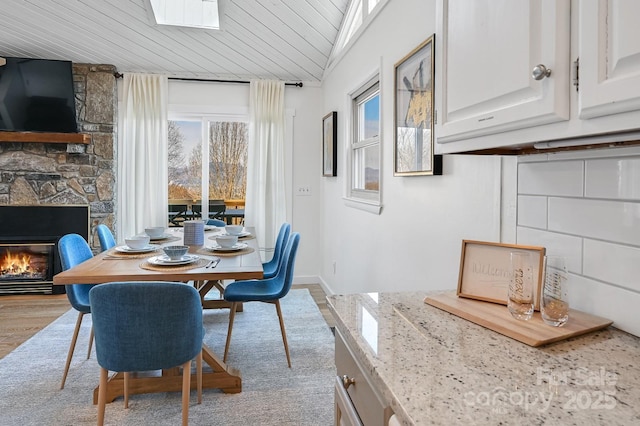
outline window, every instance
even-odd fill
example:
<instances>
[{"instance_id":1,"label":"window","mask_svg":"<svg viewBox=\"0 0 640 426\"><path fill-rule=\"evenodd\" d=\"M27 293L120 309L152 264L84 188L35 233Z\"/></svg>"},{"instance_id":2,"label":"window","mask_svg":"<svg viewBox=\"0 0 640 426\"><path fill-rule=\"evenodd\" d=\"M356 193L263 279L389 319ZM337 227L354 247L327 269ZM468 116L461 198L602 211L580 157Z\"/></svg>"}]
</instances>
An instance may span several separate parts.
<instances>
[{"instance_id":1,"label":"window","mask_svg":"<svg viewBox=\"0 0 640 426\"><path fill-rule=\"evenodd\" d=\"M169 121L168 138L169 205L187 205L188 210L196 212L207 210L208 200L244 200L246 191L247 140L248 122L237 120L221 119L214 117L175 117Z\"/></svg>"},{"instance_id":2,"label":"window","mask_svg":"<svg viewBox=\"0 0 640 426\"><path fill-rule=\"evenodd\" d=\"M371 80L352 96L352 138L350 146L351 174L349 193L349 198L355 201L361 201L372 204L379 204L380 197L380 95L378 77Z\"/></svg>"},{"instance_id":3,"label":"window","mask_svg":"<svg viewBox=\"0 0 640 426\"><path fill-rule=\"evenodd\" d=\"M387 2L389 0L351 0L343 18L343 22L338 34L331 56L329 60L329 64L334 63L336 58L340 56L345 48L352 39L356 39L368 25Z\"/></svg>"}]
</instances>

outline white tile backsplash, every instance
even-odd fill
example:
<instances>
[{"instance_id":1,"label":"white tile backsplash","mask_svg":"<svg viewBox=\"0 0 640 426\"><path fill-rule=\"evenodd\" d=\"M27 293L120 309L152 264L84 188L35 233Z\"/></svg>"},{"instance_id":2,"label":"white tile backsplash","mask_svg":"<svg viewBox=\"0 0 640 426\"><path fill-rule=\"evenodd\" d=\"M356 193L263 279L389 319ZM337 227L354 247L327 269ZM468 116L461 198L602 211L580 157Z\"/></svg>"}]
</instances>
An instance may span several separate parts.
<instances>
[{"instance_id":1,"label":"white tile backsplash","mask_svg":"<svg viewBox=\"0 0 640 426\"><path fill-rule=\"evenodd\" d=\"M585 196L595 198L612 198L617 199L640 200L640 158L610 158L586 161L585 174Z\"/></svg>"},{"instance_id":2,"label":"white tile backsplash","mask_svg":"<svg viewBox=\"0 0 640 426\"><path fill-rule=\"evenodd\" d=\"M565 256L567 259L567 267L570 272L580 274L583 268L582 263L582 250L583 238L541 230L523 227L517 227L517 243L524 245L533 245L545 247L547 255Z\"/></svg>"},{"instance_id":3,"label":"white tile backsplash","mask_svg":"<svg viewBox=\"0 0 640 426\"><path fill-rule=\"evenodd\" d=\"M636 310L640 300L640 200L640 146L622 149L590 150L541 155L518 162L518 181L517 244L545 246L548 254L561 254L568 257L568 266L571 273L570 301L573 308L614 320L614 325L640 337L640 320Z\"/></svg>"},{"instance_id":4,"label":"white tile backsplash","mask_svg":"<svg viewBox=\"0 0 640 426\"><path fill-rule=\"evenodd\" d=\"M547 218L546 214L547 210L547 197L541 196L530 196L523 195L518 196L517 213L517 224L520 226L525 226L543 229L547 229Z\"/></svg>"},{"instance_id":5,"label":"white tile backsplash","mask_svg":"<svg viewBox=\"0 0 640 426\"><path fill-rule=\"evenodd\" d=\"M583 274L587 277L603 280L640 293L640 261L640 248L627 246L599 241L584 239L584 263Z\"/></svg>"},{"instance_id":6,"label":"white tile backsplash","mask_svg":"<svg viewBox=\"0 0 640 426\"><path fill-rule=\"evenodd\" d=\"M629 244L640 245L640 203L621 202L568 198L550 197L548 201L548 229L554 231Z\"/></svg>"},{"instance_id":7,"label":"white tile backsplash","mask_svg":"<svg viewBox=\"0 0 640 426\"><path fill-rule=\"evenodd\" d=\"M571 308L586 312L609 319L614 321L614 326L631 333L637 336L640 335L640 327L637 308L640 304L640 293L634 292L583 277L571 274L569 279L568 290L569 303Z\"/></svg>"},{"instance_id":8,"label":"white tile backsplash","mask_svg":"<svg viewBox=\"0 0 640 426\"><path fill-rule=\"evenodd\" d=\"M523 163L519 164L518 171L518 193L525 195L546 195L569 196L583 196L584 161L563 161L561 162Z\"/></svg>"}]
</instances>

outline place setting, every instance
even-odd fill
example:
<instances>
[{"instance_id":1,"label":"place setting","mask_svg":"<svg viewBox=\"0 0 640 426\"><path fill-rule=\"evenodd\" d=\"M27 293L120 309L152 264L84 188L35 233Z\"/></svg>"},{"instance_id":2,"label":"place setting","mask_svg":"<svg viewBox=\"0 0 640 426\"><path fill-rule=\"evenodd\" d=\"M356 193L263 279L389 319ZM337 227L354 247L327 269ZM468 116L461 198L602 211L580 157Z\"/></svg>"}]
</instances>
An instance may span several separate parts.
<instances>
[{"instance_id":1,"label":"place setting","mask_svg":"<svg viewBox=\"0 0 640 426\"><path fill-rule=\"evenodd\" d=\"M166 233L166 227L149 227L145 229L145 234L150 237L150 241L159 242L177 241L181 238L173 235L171 235Z\"/></svg>"},{"instance_id":2,"label":"place setting","mask_svg":"<svg viewBox=\"0 0 640 426\"><path fill-rule=\"evenodd\" d=\"M254 238L256 237L251 234L251 232L247 231L243 225L228 225L223 228L223 233L209 237L210 240L216 240L219 235L223 235L236 236L239 238L237 239L246 240Z\"/></svg>"},{"instance_id":3,"label":"place setting","mask_svg":"<svg viewBox=\"0 0 640 426\"><path fill-rule=\"evenodd\" d=\"M128 259L145 258L151 255L160 249L159 245L150 243L150 236L146 235L139 235L125 238L125 244L114 247L108 250L104 258L105 260L114 259Z\"/></svg>"},{"instance_id":4,"label":"place setting","mask_svg":"<svg viewBox=\"0 0 640 426\"><path fill-rule=\"evenodd\" d=\"M249 247L247 243L241 242L238 241L239 236L235 235L222 234L215 237L215 243L210 246L206 246L202 249L207 251L212 252L219 256L234 256L253 252L253 248Z\"/></svg>"},{"instance_id":5,"label":"place setting","mask_svg":"<svg viewBox=\"0 0 640 426\"><path fill-rule=\"evenodd\" d=\"M185 270L203 267L212 264L212 260L210 259L202 258L195 254L188 254L189 247L184 245L176 245L163 247L164 254L151 257L147 259L140 265L143 269L156 270L165 270L168 268L181 270Z\"/></svg>"}]
</instances>

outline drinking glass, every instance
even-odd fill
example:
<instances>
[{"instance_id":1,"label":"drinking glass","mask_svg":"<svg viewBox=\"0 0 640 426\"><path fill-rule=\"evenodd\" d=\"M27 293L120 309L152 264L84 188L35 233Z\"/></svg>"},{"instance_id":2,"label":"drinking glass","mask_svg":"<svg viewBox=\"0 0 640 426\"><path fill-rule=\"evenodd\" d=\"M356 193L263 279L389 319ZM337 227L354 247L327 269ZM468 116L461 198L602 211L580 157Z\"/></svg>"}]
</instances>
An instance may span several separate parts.
<instances>
[{"instance_id":1,"label":"drinking glass","mask_svg":"<svg viewBox=\"0 0 640 426\"><path fill-rule=\"evenodd\" d=\"M566 258L561 256L545 256L545 276L540 307L543 321L547 324L554 326L562 326L567 322L569 315L569 307L567 295L567 286L568 274L566 264Z\"/></svg>"},{"instance_id":2,"label":"drinking glass","mask_svg":"<svg viewBox=\"0 0 640 426\"><path fill-rule=\"evenodd\" d=\"M531 319L534 309L533 257L530 252L522 251L514 251L510 253L510 279L508 291L508 310L514 318L521 320L527 320Z\"/></svg>"}]
</instances>

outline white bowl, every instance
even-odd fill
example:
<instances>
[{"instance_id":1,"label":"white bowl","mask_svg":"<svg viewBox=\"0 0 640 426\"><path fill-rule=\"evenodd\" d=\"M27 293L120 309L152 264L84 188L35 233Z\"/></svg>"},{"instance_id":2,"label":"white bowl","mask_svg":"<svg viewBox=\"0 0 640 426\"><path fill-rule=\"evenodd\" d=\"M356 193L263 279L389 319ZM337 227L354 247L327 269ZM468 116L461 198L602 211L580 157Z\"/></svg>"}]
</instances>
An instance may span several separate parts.
<instances>
[{"instance_id":1,"label":"white bowl","mask_svg":"<svg viewBox=\"0 0 640 426\"><path fill-rule=\"evenodd\" d=\"M228 225L224 227L226 231L229 235L237 235L241 234L244 228L242 225Z\"/></svg>"},{"instance_id":2,"label":"white bowl","mask_svg":"<svg viewBox=\"0 0 640 426\"><path fill-rule=\"evenodd\" d=\"M172 260L178 260L182 258L187 252L189 248L188 246L180 245L176 245L172 246L169 246L163 247L163 250L168 257Z\"/></svg>"},{"instance_id":3,"label":"white bowl","mask_svg":"<svg viewBox=\"0 0 640 426\"><path fill-rule=\"evenodd\" d=\"M125 242L128 247L132 249L142 249L148 246L150 241L150 237L147 235L136 235L138 236L134 236L127 238L125 238Z\"/></svg>"},{"instance_id":4,"label":"white bowl","mask_svg":"<svg viewBox=\"0 0 640 426\"><path fill-rule=\"evenodd\" d=\"M149 236L153 238L162 237L165 231L165 227L148 227L150 228L145 228L145 233Z\"/></svg>"},{"instance_id":5,"label":"white bowl","mask_svg":"<svg viewBox=\"0 0 640 426\"><path fill-rule=\"evenodd\" d=\"M237 244L238 240L238 236L236 235L222 235L217 237L216 238L216 243L223 248L230 248Z\"/></svg>"}]
</instances>

